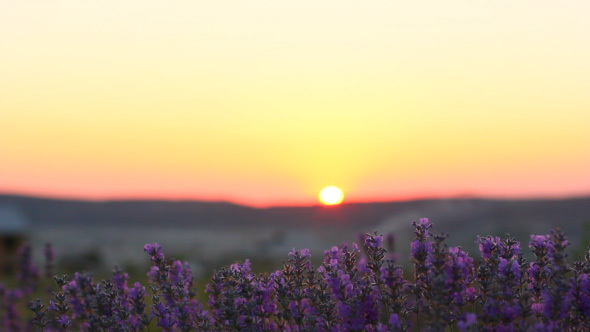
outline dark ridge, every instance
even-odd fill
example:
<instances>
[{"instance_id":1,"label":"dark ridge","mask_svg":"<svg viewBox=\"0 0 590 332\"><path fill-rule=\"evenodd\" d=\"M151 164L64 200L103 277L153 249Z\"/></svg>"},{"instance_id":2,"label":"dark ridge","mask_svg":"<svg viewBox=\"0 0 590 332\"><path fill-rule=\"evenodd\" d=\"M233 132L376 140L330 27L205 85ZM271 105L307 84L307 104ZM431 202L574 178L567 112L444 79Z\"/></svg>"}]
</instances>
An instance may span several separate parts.
<instances>
[{"instance_id":1,"label":"dark ridge","mask_svg":"<svg viewBox=\"0 0 590 332\"><path fill-rule=\"evenodd\" d=\"M408 201L365 203L352 203L329 207L321 206L256 208L223 202L139 200L99 201L66 200L10 195L0 195L0 206L9 205L17 208L26 216L33 225L61 225L65 226L112 225L140 226L203 227L252 227L274 225L291 228L304 227L335 227L353 229L364 229L377 224L392 216L403 215L412 215L415 219L421 217L429 217L444 224L450 222L460 224L476 220L490 220L495 222L521 220L538 220L542 225L550 221L557 225L590 220L590 197L558 199L509 200L466 198L444 199L427 199Z\"/></svg>"}]
</instances>

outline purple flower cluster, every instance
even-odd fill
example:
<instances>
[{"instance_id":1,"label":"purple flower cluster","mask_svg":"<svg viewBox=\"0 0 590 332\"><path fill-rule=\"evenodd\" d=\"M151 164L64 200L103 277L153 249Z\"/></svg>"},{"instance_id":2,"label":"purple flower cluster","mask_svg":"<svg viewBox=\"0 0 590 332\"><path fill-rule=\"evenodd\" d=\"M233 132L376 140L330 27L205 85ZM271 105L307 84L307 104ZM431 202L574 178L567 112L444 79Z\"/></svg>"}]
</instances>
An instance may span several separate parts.
<instances>
[{"instance_id":1,"label":"purple flower cluster","mask_svg":"<svg viewBox=\"0 0 590 332\"><path fill-rule=\"evenodd\" d=\"M14 288L0 286L0 331L227 331L375 331L590 331L590 252L578 261L568 263L565 251L569 244L561 230L554 230L548 235L532 235L528 246L536 258L532 263L525 262L520 243L510 237L477 237L481 258L475 259L459 247L450 247L445 243L447 235L434 232L427 218L414 222L415 238L411 243L410 259L414 267L413 276L405 275L401 267L396 265L395 256L384 248L394 240L377 234L366 234L361 239L361 247L355 243L325 250L322 263L317 268L312 265L309 249L293 250L281 269L270 273L253 273L248 260L222 268L214 273L205 288L208 298L207 303L198 302L190 267L187 263L167 259L158 244L146 244L144 249L151 261L148 286L137 283L128 285L128 274L116 268L109 280L95 281L91 275L76 273L72 276L54 276L57 286L47 300L30 300L34 295L41 277L30 256L30 248L24 247L19 256L17 283ZM54 257L51 248L46 247L46 274L51 270ZM27 300L32 314L23 314L22 307Z\"/></svg>"}]
</instances>

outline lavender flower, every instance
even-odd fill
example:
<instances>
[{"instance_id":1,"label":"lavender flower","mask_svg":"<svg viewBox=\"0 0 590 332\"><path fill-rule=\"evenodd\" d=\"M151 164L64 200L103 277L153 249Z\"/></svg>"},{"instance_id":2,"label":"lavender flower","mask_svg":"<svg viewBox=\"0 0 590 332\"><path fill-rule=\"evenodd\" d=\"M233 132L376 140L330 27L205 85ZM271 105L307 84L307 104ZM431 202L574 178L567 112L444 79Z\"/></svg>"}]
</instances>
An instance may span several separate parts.
<instances>
[{"instance_id":1,"label":"lavender flower","mask_svg":"<svg viewBox=\"0 0 590 332\"><path fill-rule=\"evenodd\" d=\"M325 251L321 265L314 269L309 249L292 250L280 270L270 273L254 274L249 259L217 270L204 288L209 301L203 305L198 299L189 263L166 259L161 246L155 243L145 245L144 250L150 256L149 284L129 283L131 276L116 267L110 279L97 281L88 273L76 273L71 277L55 276L57 286L45 300L31 298L40 283L38 269L31 258L31 247L25 247L20 251L15 286L0 285L0 330L13 332L134 331L310 331L374 331L589 331L590 325L590 252L576 262L568 263L566 250L570 243L561 230L554 230L548 235L532 235L528 246L535 256L534 262L526 263L519 242L509 237L477 237L481 258L475 259L459 247L449 247L446 243L447 236L432 230L432 224L424 218L416 221L410 256L414 267L413 280L396 263L391 252L388 238L376 233L363 235L360 243L335 247ZM54 254L49 246L45 249L45 276L53 269ZM27 302L32 314L22 316L21 311Z\"/></svg>"}]
</instances>

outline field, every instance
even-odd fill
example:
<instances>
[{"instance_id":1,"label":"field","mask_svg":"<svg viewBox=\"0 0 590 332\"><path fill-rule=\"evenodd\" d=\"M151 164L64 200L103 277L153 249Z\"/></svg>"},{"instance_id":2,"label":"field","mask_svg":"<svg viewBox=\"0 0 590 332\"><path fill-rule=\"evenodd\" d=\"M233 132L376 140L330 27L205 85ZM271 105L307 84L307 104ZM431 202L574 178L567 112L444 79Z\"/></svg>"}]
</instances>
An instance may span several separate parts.
<instances>
[{"instance_id":1,"label":"field","mask_svg":"<svg viewBox=\"0 0 590 332\"><path fill-rule=\"evenodd\" d=\"M566 249L571 245L563 232L557 228L545 235L532 235L526 243L521 243L508 236L503 238L491 236L477 238L478 254L471 255L459 248L446 245L447 235L435 231L427 218L413 222L414 237L410 244L411 269L403 270L391 249L392 239L378 234L367 234L358 242L325 250L320 266L313 266L309 249L292 250L281 268L273 272L254 273L248 259L218 269L208 279L206 285L198 287L188 263L167 259L161 246L155 242L144 245L144 252L151 261L147 281L131 283L126 272L116 269L110 278L95 281L91 274L55 275L53 288L47 289L47 282L53 274L54 255L51 246L45 248L45 264L40 268L32 260L30 247L24 246L19 253L17 270L13 284L1 287L1 321L4 331L284 331L586 331L590 328L587 317L590 313L590 251L583 256L569 258ZM535 257L528 262L523 255L527 250Z\"/></svg>"}]
</instances>

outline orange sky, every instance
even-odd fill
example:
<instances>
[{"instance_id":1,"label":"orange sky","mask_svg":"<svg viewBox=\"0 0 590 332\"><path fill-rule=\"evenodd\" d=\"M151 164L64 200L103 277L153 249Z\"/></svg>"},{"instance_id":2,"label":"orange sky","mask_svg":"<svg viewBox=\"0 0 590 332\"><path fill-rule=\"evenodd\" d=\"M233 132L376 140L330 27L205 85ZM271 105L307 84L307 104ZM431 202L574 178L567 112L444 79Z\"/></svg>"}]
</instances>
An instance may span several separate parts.
<instances>
[{"instance_id":1,"label":"orange sky","mask_svg":"<svg viewBox=\"0 0 590 332\"><path fill-rule=\"evenodd\" d=\"M590 30L589 1L442 1L202 1L157 0L99 1L0 0L0 192L97 199L150 198L225 200L258 206L316 204L318 190L327 185L341 186L348 201L387 200L430 196L557 197L590 194Z\"/></svg>"}]
</instances>

